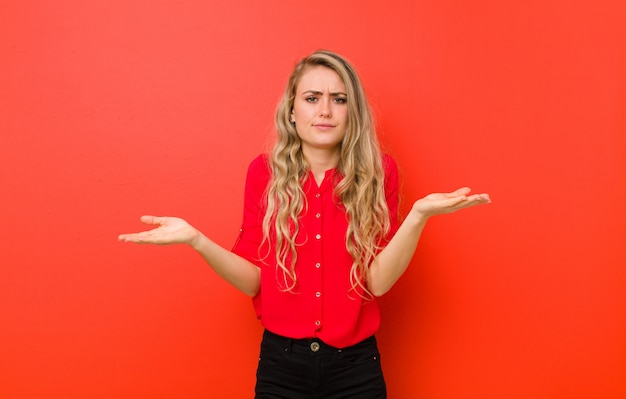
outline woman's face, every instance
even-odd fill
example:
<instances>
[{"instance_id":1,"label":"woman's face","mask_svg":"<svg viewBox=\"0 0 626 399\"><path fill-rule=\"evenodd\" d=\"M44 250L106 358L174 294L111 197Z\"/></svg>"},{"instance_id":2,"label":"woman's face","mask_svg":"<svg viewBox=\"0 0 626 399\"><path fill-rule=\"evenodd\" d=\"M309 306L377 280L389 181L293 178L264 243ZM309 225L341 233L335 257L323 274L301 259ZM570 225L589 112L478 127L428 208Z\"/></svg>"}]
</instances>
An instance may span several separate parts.
<instances>
[{"instance_id":1,"label":"woman's face","mask_svg":"<svg viewBox=\"0 0 626 399\"><path fill-rule=\"evenodd\" d=\"M303 152L305 156L316 151L328 151L333 154L337 154L346 131L348 119L348 112L347 95L345 85L338 74L332 69L322 66L314 66L306 69L302 75L296 88L295 98L291 115L291 122L295 122L295 127L298 135L302 141Z\"/></svg>"}]
</instances>

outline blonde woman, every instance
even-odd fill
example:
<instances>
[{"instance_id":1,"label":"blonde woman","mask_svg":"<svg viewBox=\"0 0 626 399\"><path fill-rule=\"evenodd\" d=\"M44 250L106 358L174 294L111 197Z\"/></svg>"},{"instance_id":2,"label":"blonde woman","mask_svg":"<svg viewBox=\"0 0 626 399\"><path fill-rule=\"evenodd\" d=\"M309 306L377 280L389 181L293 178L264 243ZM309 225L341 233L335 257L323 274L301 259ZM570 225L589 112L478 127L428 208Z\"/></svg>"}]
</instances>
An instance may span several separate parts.
<instances>
[{"instance_id":1,"label":"blonde woman","mask_svg":"<svg viewBox=\"0 0 626 399\"><path fill-rule=\"evenodd\" d=\"M398 220L398 177L395 162L380 151L369 105L356 71L343 57L329 51L317 51L299 62L292 71L276 114L277 141L271 154L261 155L250 163L246 182L243 221L240 236L232 251L220 247L181 218L142 216L142 222L159 227L146 232L119 235L120 240L148 244L187 244L194 248L221 277L252 298L257 315L265 329L257 373L256 398L386 398L386 390L375 337L380 321L376 298L387 292L405 271L415 251L421 233L429 217L491 202L487 194L470 195L467 187L451 193L432 194L416 201L401 225Z\"/></svg>"}]
</instances>

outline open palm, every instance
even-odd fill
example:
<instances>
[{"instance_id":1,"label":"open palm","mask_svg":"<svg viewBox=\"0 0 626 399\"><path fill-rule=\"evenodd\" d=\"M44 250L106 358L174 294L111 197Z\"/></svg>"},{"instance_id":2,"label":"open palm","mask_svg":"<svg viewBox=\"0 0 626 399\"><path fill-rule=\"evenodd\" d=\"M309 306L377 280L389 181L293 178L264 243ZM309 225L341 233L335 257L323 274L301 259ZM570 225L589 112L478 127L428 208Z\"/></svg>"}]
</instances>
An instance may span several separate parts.
<instances>
[{"instance_id":1,"label":"open palm","mask_svg":"<svg viewBox=\"0 0 626 399\"><path fill-rule=\"evenodd\" d=\"M492 202L488 194L480 194L468 195L471 191L467 186L450 193L436 193L430 194L423 198L416 201L413 206L412 210L418 212L427 217L455 212L461 209Z\"/></svg>"},{"instance_id":2,"label":"open palm","mask_svg":"<svg viewBox=\"0 0 626 399\"><path fill-rule=\"evenodd\" d=\"M159 217L147 215L141 217L141 221L146 224L157 226L156 228L146 231L135 233L123 234L118 237L119 241L132 242L142 244L154 244L158 245L181 244L191 244L198 236L198 231L183 219L175 217Z\"/></svg>"}]
</instances>

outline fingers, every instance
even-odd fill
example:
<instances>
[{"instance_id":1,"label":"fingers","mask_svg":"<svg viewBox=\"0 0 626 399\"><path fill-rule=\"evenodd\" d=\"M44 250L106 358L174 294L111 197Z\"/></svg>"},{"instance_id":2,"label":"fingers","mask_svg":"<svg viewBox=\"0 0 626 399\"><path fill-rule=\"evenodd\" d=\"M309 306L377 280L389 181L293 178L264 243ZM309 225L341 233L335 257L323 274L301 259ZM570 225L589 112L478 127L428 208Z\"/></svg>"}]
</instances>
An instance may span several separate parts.
<instances>
[{"instance_id":1,"label":"fingers","mask_svg":"<svg viewBox=\"0 0 626 399\"><path fill-rule=\"evenodd\" d=\"M144 233L136 233L122 234L118 236L118 240L120 241L129 242L140 243L144 241L146 232L142 232Z\"/></svg>"},{"instance_id":2,"label":"fingers","mask_svg":"<svg viewBox=\"0 0 626 399\"><path fill-rule=\"evenodd\" d=\"M158 217L150 215L145 215L141 216L140 221L145 224L152 225L159 225L163 224L163 217Z\"/></svg>"},{"instance_id":3,"label":"fingers","mask_svg":"<svg viewBox=\"0 0 626 399\"><path fill-rule=\"evenodd\" d=\"M161 240L160 236L153 233L154 229L150 231L146 231L138 233L124 234L120 235L118 238L119 241L135 243L140 244L160 244Z\"/></svg>"},{"instance_id":4,"label":"fingers","mask_svg":"<svg viewBox=\"0 0 626 399\"><path fill-rule=\"evenodd\" d=\"M472 190L468 187L463 187L461 188L460 188L451 193L450 194L450 195L455 196L464 196L470 193L471 191Z\"/></svg>"},{"instance_id":5,"label":"fingers","mask_svg":"<svg viewBox=\"0 0 626 399\"><path fill-rule=\"evenodd\" d=\"M458 198L464 201L467 201L471 203L490 203L491 201L489 195L485 193L479 194L468 195L472 190L468 187L463 187L458 189L451 193L443 194L448 198Z\"/></svg>"},{"instance_id":6,"label":"fingers","mask_svg":"<svg viewBox=\"0 0 626 399\"><path fill-rule=\"evenodd\" d=\"M133 234L122 234L118 236L118 240L120 241L129 242L133 242Z\"/></svg>"},{"instance_id":7,"label":"fingers","mask_svg":"<svg viewBox=\"0 0 626 399\"><path fill-rule=\"evenodd\" d=\"M473 202L487 203L491 202L490 197L488 194L484 193L480 194L475 194L467 197L467 200Z\"/></svg>"},{"instance_id":8,"label":"fingers","mask_svg":"<svg viewBox=\"0 0 626 399\"><path fill-rule=\"evenodd\" d=\"M456 206L460 209L471 207L478 205L492 203L488 194L475 194L467 197Z\"/></svg>"},{"instance_id":9,"label":"fingers","mask_svg":"<svg viewBox=\"0 0 626 399\"><path fill-rule=\"evenodd\" d=\"M449 199L464 199L471 190L469 187L462 187L452 192L435 194Z\"/></svg>"},{"instance_id":10,"label":"fingers","mask_svg":"<svg viewBox=\"0 0 626 399\"><path fill-rule=\"evenodd\" d=\"M150 241L152 236L152 230L147 231L136 233L128 233L119 235L118 238L119 241L139 243L145 243ZM163 217L158 217L150 215L144 215L140 217L140 221L145 224L150 225L156 225L161 226L165 221Z\"/></svg>"},{"instance_id":11,"label":"fingers","mask_svg":"<svg viewBox=\"0 0 626 399\"><path fill-rule=\"evenodd\" d=\"M485 193L479 194L467 195L469 192L469 188L464 187L446 195L445 201L440 204L439 212L444 213L449 213L478 205L492 203L489 195Z\"/></svg>"},{"instance_id":12,"label":"fingers","mask_svg":"<svg viewBox=\"0 0 626 399\"><path fill-rule=\"evenodd\" d=\"M475 201L482 203L490 203L491 201L489 194L484 193L482 194L476 194L469 197L468 196L468 200Z\"/></svg>"}]
</instances>

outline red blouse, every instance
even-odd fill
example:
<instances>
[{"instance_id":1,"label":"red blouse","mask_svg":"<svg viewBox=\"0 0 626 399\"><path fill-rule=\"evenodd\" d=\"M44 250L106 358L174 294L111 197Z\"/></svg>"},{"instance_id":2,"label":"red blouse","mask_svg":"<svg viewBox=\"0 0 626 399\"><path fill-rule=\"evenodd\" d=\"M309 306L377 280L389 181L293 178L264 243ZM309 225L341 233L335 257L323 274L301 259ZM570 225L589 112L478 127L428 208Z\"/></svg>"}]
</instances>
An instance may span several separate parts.
<instances>
[{"instance_id":1,"label":"red blouse","mask_svg":"<svg viewBox=\"0 0 626 399\"><path fill-rule=\"evenodd\" d=\"M350 278L352 259L346 249L345 243L348 224L345 209L334 194L334 186L341 177L335 169L328 170L319 188L311 174L302 187L307 199L305 208L299 218L300 230L297 236L298 252L296 267L297 285L292 291L281 291L283 278L282 271L276 266L274 244L263 243L262 222L266 208L266 190L270 177L269 159L267 155L261 155L250 163L245 189L243 222L239 238L232 251L261 267L261 284L259 293L252 299L255 311L263 326L274 333L296 339L316 337L330 345L341 348L355 344L375 333L380 325L379 309L376 300L364 299L351 289ZM397 166L391 157L384 155L386 201L390 212L391 230L389 237L393 236L398 227L398 177Z\"/></svg>"}]
</instances>

